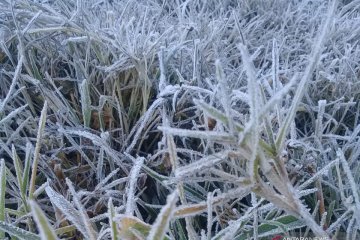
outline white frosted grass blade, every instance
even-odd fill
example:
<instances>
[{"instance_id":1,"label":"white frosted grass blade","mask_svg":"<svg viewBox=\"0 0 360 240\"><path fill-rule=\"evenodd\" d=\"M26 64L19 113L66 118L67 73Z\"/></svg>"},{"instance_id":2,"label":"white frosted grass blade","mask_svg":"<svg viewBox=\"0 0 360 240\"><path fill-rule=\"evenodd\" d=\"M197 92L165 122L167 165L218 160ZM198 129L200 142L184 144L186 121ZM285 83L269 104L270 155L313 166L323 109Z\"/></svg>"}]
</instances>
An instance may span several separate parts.
<instances>
[{"instance_id":1,"label":"white frosted grass blade","mask_svg":"<svg viewBox=\"0 0 360 240\"><path fill-rule=\"evenodd\" d=\"M29 198L32 199L35 191L35 183L37 175L37 170L38 164L40 157L40 152L41 144L45 126L47 114L47 101L45 101L44 104L43 108L41 112L40 118L37 135L35 150L33 159L32 168L31 178L30 182L29 193Z\"/></svg>"},{"instance_id":2,"label":"white frosted grass blade","mask_svg":"<svg viewBox=\"0 0 360 240\"><path fill-rule=\"evenodd\" d=\"M166 205L162 208L154 223L151 228L151 229L147 238L147 240L161 240L165 236L166 232L168 229L170 221L172 218L174 214L177 200L178 200L178 191L176 190L168 196Z\"/></svg>"},{"instance_id":3,"label":"white frosted grass blade","mask_svg":"<svg viewBox=\"0 0 360 240\"><path fill-rule=\"evenodd\" d=\"M337 220L330 225L327 230L326 230L329 234L336 229L345 222L348 217L353 213L354 209L355 208L350 208L346 210L341 216L337 218Z\"/></svg>"},{"instance_id":4,"label":"white frosted grass blade","mask_svg":"<svg viewBox=\"0 0 360 240\"><path fill-rule=\"evenodd\" d=\"M79 136L84 137L92 141L94 145L100 146L100 147L107 144L105 140L100 137L92 133L88 132L84 130L70 130L66 129L66 130L63 128L59 128L58 131L62 133L65 133Z\"/></svg>"},{"instance_id":5,"label":"white frosted grass blade","mask_svg":"<svg viewBox=\"0 0 360 240\"><path fill-rule=\"evenodd\" d=\"M216 77L220 85L220 95L221 93L220 100L221 102L225 111L226 117L228 120L228 125L230 133L232 136L234 133L234 125L233 120L231 114L231 109L230 92L228 88L228 83L225 78L223 69L221 65L220 60L216 60L215 64L216 68Z\"/></svg>"},{"instance_id":6,"label":"white frosted grass blade","mask_svg":"<svg viewBox=\"0 0 360 240\"><path fill-rule=\"evenodd\" d=\"M173 95L174 95L182 88L177 84L175 85L168 85L164 87L161 91L159 95L161 97L167 97Z\"/></svg>"},{"instance_id":7,"label":"white frosted grass blade","mask_svg":"<svg viewBox=\"0 0 360 240\"><path fill-rule=\"evenodd\" d=\"M18 183L17 183L19 188L21 197L23 200L24 201L26 197L26 189L24 189L23 184L22 178L23 176L23 168L22 170L21 162L16 152L15 146L13 144L12 146L12 156L14 164L16 176Z\"/></svg>"},{"instance_id":8,"label":"white frosted grass blade","mask_svg":"<svg viewBox=\"0 0 360 240\"><path fill-rule=\"evenodd\" d=\"M325 212L324 213L321 217L320 226L324 228L324 227L326 223L326 218L328 214L329 213Z\"/></svg>"},{"instance_id":9,"label":"white frosted grass blade","mask_svg":"<svg viewBox=\"0 0 360 240\"><path fill-rule=\"evenodd\" d=\"M323 120L325 109L326 104L326 100L319 100L318 103L318 113L316 121L315 132L315 134L318 138L320 140L322 139L323 131Z\"/></svg>"},{"instance_id":10,"label":"white frosted grass blade","mask_svg":"<svg viewBox=\"0 0 360 240\"><path fill-rule=\"evenodd\" d=\"M118 239L118 234L117 225L115 221L114 222L115 213L116 215L115 209L112 202L112 198L110 198L108 204L108 215L109 221L111 232L111 239L116 240Z\"/></svg>"},{"instance_id":11,"label":"white frosted grass blade","mask_svg":"<svg viewBox=\"0 0 360 240\"><path fill-rule=\"evenodd\" d=\"M195 81L195 80L199 82L201 80L199 79L198 78L198 54L199 56L198 50L199 46L198 48L200 41L200 39L195 39L194 42L193 59L193 71L192 80Z\"/></svg>"},{"instance_id":12,"label":"white frosted grass blade","mask_svg":"<svg viewBox=\"0 0 360 240\"><path fill-rule=\"evenodd\" d=\"M249 103L249 98L248 94L245 93L239 90L232 90L232 99L233 101L238 100L239 100L247 104Z\"/></svg>"},{"instance_id":13,"label":"white frosted grass blade","mask_svg":"<svg viewBox=\"0 0 360 240\"><path fill-rule=\"evenodd\" d=\"M175 218L183 218L191 216L195 216L207 211L208 204L206 200L195 204L192 204L182 205L176 208L174 215ZM249 187L244 187L233 189L226 193L221 193L221 194L217 196L212 198L212 205L214 206L220 204L225 201L229 201L229 199L234 199L232 198L241 199L246 196L251 192L252 185L247 186Z\"/></svg>"},{"instance_id":14,"label":"white frosted grass blade","mask_svg":"<svg viewBox=\"0 0 360 240\"><path fill-rule=\"evenodd\" d=\"M273 93L277 92L278 90L279 89L283 87L281 83L278 78L279 66L279 51L275 37L273 40L272 53L272 71L273 89Z\"/></svg>"},{"instance_id":15,"label":"white frosted grass blade","mask_svg":"<svg viewBox=\"0 0 360 240\"><path fill-rule=\"evenodd\" d=\"M195 86L186 85L182 85L181 88L183 88L185 90L190 90L198 93L202 93L206 94L210 96L214 96L214 92L211 91L207 89L202 88Z\"/></svg>"},{"instance_id":16,"label":"white frosted grass blade","mask_svg":"<svg viewBox=\"0 0 360 240\"><path fill-rule=\"evenodd\" d=\"M21 31L21 35L25 35L30 28L31 28L34 23L39 17L43 12L44 11L40 10L28 21L27 20L27 24Z\"/></svg>"},{"instance_id":17,"label":"white frosted grass blade","mask_svg":"<svg viewBox=\"0 0 360 240\"><path fill-rule=\"evenodd\" d=\"M169 134L164 134L165 139L166 137L167 149L168 147L167 151L169 154L170 163L171 163L172 172L175 172L179 164L178 158L177 155L177 151L175 142L173 136ZM163 111L162 117L164 126L168 127L169 125L169 121L167 116L166 115L165 111ZM181 196L181 192L180 190L180 194Z\"/></svg>"},{"instance_id":18,"label":"white frosted grass blade","mask_svg":"<svg viewBox=\"0 0 360 240\"><path fill-rule=\"evenodd\" d=\"M64 134L67 139L70 143L72 147L76 149L80 154L81 156L88 164L94 171L96 168L93 162L85 153L82 149L82 147L78 144L77 143L72 136L65 131L61 126L58 130L60 132Z\"/></svg>"},{"instance_id":19,"label":"white frosted grass blade","mask_svg":"<svg viewBox=\"0 0 360 240\"><path fill-rule=\"evenodd\" d=\"M161 95L162 90L165 89L166 85L167 85L166 80L164 60L164 48L166 47L161 46L158 55L159 61L160 73L159 86L159 90L160 94L158 95Z\"/></svg>"},{"instance_id":20,"label":"white frosted grass blade","mask_svg":"<svg viewBox=\"0 0 360 240\"><path fill-rule=\"evenodd\" d=\"M12 111L8 114L4 118L0 120L0 126L4 124L10 120L12 118L16 116L19 112L23 112L25 108L27 108L28 105L26 103L25 105L18 108Z\"/></svg>"},{"instance_id":21,"label":"white frosted grass blade","mask_svg":"<svg viewBox=\"0 0 360 240\"><path fill-rule=\"evenodd\" d=\"M111 182L103 187L102 190L109 190L109 191L114 187L120 184L125 183L128 181L128 177L122 177L124 178L117 179Z\"/></svg>"},{"instance_id":22,"label":"white frosted grass blade","mask_svg":"<svg viewBox=\"0 0 360 240\"><path fill-rule=\"evenodd\" d=\"M307 89L307 84L310 80L311 76L317 65L321 56L322 48L326 40L332 26L337 3L337 0L333 0L327 14L327 17L322 27L321 26L321 31L314 41L315 43L309 58L309 62L301 79L294 97L292 104L286 117L280 128L276 141L276 146L278 150L282 149L292 121L294 120L298 107Z\"/></svg>"},{"instance_id":23,"label":"white frosted grass blade","mask_svg":"<svg viewBox=\"0 0 360 240\"><path fill-rule=\"evenodd\" d=\"M347 225L346 234L346 240L351 240L356 239L357 231L355 230L355 236L356 237L352 236L354 231L354 227L356 230L356 227L354 226L356 221L356 218L352 217L354 218L351 218Z\"/></svg>"},{"instance_id":24,"label":"white frosted grass blade","mask_svg":"<svg viewBox=\"0 0 360 240\"><path fill-rule=\"evenodd\" d=\"M193 174L202 172L203 171L227 159L230 152L231 151L224 151L222 152L216 153L205 157L200 159L200 160L190 163L183 167L179 167L175 172L175 177L180 179Z\"/></svg>"},{"instance_id":25,"label":"white frosted grass blade","mask_svg":"<svg viewBox=\"0 0 360 240\"><path fill-rule=\"evenodd\" d=\"M2 101L0 99L0 117L4 112L4 108L7 103L12 96L13 98L13 93L15 89L17 82L19 76L21 72L24 59L24 55L22 53L21 55L16 68L14 74L10 87L6 96Z\"/></svg>"},{"instance_id":26,"label":"white frosted grass blade","mask_svg":"<svg viewBox=\"0 0 360 240\"><path fill-rule=\"evenodd\" d=\"M348 178L352 193L354 193L352 195L354 199L355 203L355 209L354 214L357 219L357 223L359 228L360 228L360 200L358 190L359 188L356 183L350 168L347 161L346 160L343 151L340 149L338 149L336 153L337 153L337 156L342 164L344 171L347 177Z\"/></svg>"},{"instance_id":27,"label":"white frosted grass blade","mask_svg":"<svg viewBox=\"0 0 360 240\"><path fill-rule=\"evenodd\" d=\"M76 193L71 181L67 178L66 179L66 184L68 185L70 193L73 195L73 200L78 210L78 212L81 218L81 221L86 231L86 235L83 235L87 238L85 239L96 240L97 238L97 234L92 225L86 212L86 211L81 203L79 198L78 197L77 193Z\"/></svg>"},{"instance_id":28,"label":"white frosted grass blade","mask_svg":"<svg viewBox=\"0 0 360 240\"><path fill-rule=\"evenodd\" d=\"M322 175L326 175L330 169L334 166L339 163L339 159L335 159L325 166L320 170L317 172L310 178L300 185L297 189L297 190L301 190L304 189L319 178Z\"/></svg>"},{"instance_id":29,"label":"white frosted grass blade","mask_svg":"<svg viewBox=\"0 0 360 240\"><path fill-rule=\"evenodd\" d=\"M35 199L41 194L44 192L45 192L46 187L49 186L49 182L47 180L46 182L39 186L34 193L34 197Z\"/></svg>"},{"instance_id":30,"label":"white frosted grass blade","mask_svg":"<svg viewBox=\"0 0 360 240\"><path fill-rule=\"evenodd\" d=\"M171 162L172 171L174 172L177 168L179 164L179 163L177 155L176 145L174 139L172 135L167 135L166 137L168 149L170 162Z\"/></svg>"},{"instance_id":31,"label":"white frosted grass blade","mask_svg":"<svg viewBox=\"0 0 360 240\"><path fill-rule=\"evenodd\" d=\"M205 239L209 240L211 239L211 235L212 231L211 231L213 223L213 198L216 191L212 192L209 192L207 195L207 237Z\"/></svg>"},{"instance_id":32,"label":"white frosted grass blade","mask_svg":"<svg viewBox=\"0 0 360 240\"><path fill-rule=\"evenodd\" d=\"M109 156L119 163L123 161L117 156L119 155L115 150L111 148L107 142L102 138L92 133L82 130L84 131L78 130L70 130L59 127L58 131L66 135L69 140L72 143L76 144L76 143L69 135L69 134L84 137L92 141L93 144L103 149L106 153ZM92 168L96 171L97 167L96 168L94 164L85 154L81 156L86 156L87 161ZM126 172L127 172L127 170L124 166L120 165L121 168ZM81 152L83 153L80 147L78 147L78 149L81 154Z\"/></svg>"},{"instance_id":33,"label":"white frosted grass blade","mask_svg":"<svg viewBox=\"0 0 360 240\"><path fill-rule=\"evenodd\" d=\"M140 118L137 124L135 124L139 127L134 127L133 130L137 129L132 141L128 146L125 151L127 153L128 153L133 149L139 138L141 133L145 127L148 121L157 107L158 107L166 100L162 98L157 98L159 99L155 100L145 113L141 119ZM132 136L132 134L128 134L131 136ZM139 122L139 126L138 124Z\"/></svg>"},{"instance_id":34,"label":"white frosted grass blade","mask_svg":"<svg viewBox=\"0 0 360 240\"><path fill-rule=\"evenodd\" d=\"M249 163L248 168L251 179L253 180L257 174L258 169L256 165L256 161L255 161L257 154L257 150L260 136L259 135L260 130L259 127L260 99L259 88L257 83L256 74L255 68L247 50L245 46L239 43L239 47L241 54L245 70L248 77L247 83L248 93L250 101L249 100L250 110L250 120L247 126L250 133L251 131L251 145L252 151L250 159L248 159Z\"/></svg>"},{"instance_id":35,"label":"white frosted grass blade","mask_svg":"<svg viewBox=\"0 0 360 240\"><path fill-rule=\"evenodd\" d=\"M250 219L252 215L254 210L258 208L262 202L263 201L259 201L256 206L250 207L247 210L240 218L236 220L229 223L229 226L218 232L212 239L212 240L229 239L227 240L233 239L234 235L238 230L238 229L241 225L242 222Z\"/></svg>"},{"instance_id":36,"label":"white frosted grass blade","mask_svg":"<svg viewBox=\"0 0 360 240\"><path fill-rule=\"evenodd\" d=\"M114 176L117 174L120 169L118 168L116 169L107 175L107 177L103 179L103 180L99 182L95 188L95 190L99 190L104 187L107 182Z\"/></svg>"},{"instance_id":37,"label":"white frosted grass blade","mask_svg":"<svg viewBox=\"0 0 360 240\"><path fill-rule=\"evenodd\" d=\"M88 42L89 38L89 36L81 36L77 37L70 37L66 39L61 42L61 45L65 46L66 45L69 43L79 43Z\"/></svg>"},{"instance_id":38,"label":"white frosted grass blade","mask_svg":"<svg viewBox=\"0 0 360 240\"><path fill-rule=\"evenodd\" d=\"M56 192L50 187L49 186L44 189L49 197L51 202L55 207L59 208L61 212L65 215L68 220L72 222L81 233L85 236L87 236L87 231L85 226L82 221L81 215L80 214L70 202L66 200L63 196Z\"/></svg>"},{"instance_id":39,"label":"white frosted grass blade","mask_svg":"<svg viewBox=\"0 0 360 240\"><path fill-rule=\"evenodd\" d=\"M229 123L228 119L225 114L224 114L220 111L214 107L208 104L201 100L194 99L193 102L194 100L195 105L197 105L199 109L200 109L206 114L211 117L227 126ZM238 132L242 131L244 129L238 124L235 123L237 122L234 122L235 128L234 130Z\"/></svg>"},{"instance_id":40,"label":"white frosted grass blade","mask_svg":"<svg viewBox=\"0 0 360 240\"><path fill-rule=\"evenodd\" d=\"M212 131L208 131L190 130L177 128L165 127L158 127L158 129L162 131L166 134L169 134L183 137L187 137L205 139L222 142L231 143L235 143L235 137L225 133L216 132Z\"/></svg>"},{"instance_id":41,"label":"white frosted grass blade","mask_svg":"<svg viewBox=\"0 0 360 240\"><path fill-rule=\"evenodd\" d=\"M134 211L135 211L135 194L136 190L137 182L141 168L144 163L145 158L141 157L138 157L134 163L134 165L130 173L130 178L128 187L126 189L126 197L127 197L125 214L129 216L132 216Z\"/></svg>"},{"instance_id":42,"label":"white frosted grass blade","mask_svg":"<svg viewBox=\"0 0 360 240\"><path fill-rule=\"evenodd\" d=\"M5 201L6 183L6 168L4 159L1 159L0 172L0 221L5 221ZM0 231L0 239L4 239L5 237L5 233L2 231Z\"/></svg>"},{"instance_id":43,"label":"white frosted grass blade","mask_svg":"<svg viewBox=\"0 0 360 240\"><path fill-rule=\"evenodd\" d=\"M104 149L102 148L101 147L98 159L97 167L96 172L96 179L99 181L101 181L103 177L103 173L104 159Z\"/></svg>"},{"instance_id":44,"label":"white frosted grass blade","mask_svg":"<svg viewBox=\"0 0 360 240\"><path fill-rule=\"evenodd\" d=\"M283 87L271 97L261 109L259 116L261 118L265 116L267 114L275 107L277 103L283 100L285 95L288 94L292 87L293 88L295 86L298 80L298 74L294 74L294 75L291 79L288 84L287 84Z\"/></svg>"},{"instance_id":45,"label":"white frosted grass blade","mask_svg":"<svg viewBox=\"0 0 360 240\"><path fill-rule=\"evenodd\" d=\"M55 233L54 229L53 229L45 215L41 209L36 203L36 202L32 200L31 199L29 203L31 210L32 214L37 225L39 230L41 239L44 240L57 240L58 238Z\"/></svg>"},{"instance_id":46,"label":"white frosted grass blade","mask_svg":"<svg viewBox=\"0 0 360 240\"><path fill-rule=\"evenodd\" d=\"M1 221L0 222L0 230L6 232L10 235L16 237L21 240L41 240L41 238L35 234L20 228L16 227L11 224Z\"/></svg>"},{"instance_id":47,"label":"white frosted grass blade","mask_svg":"<svg viewBox=\"0 0 360 240\"><path fill-rule=\"evenodd\" d=\"M26 143L25 156L25 160L24 169L22 177L22 186L21 193L22 191L25 195L27 190L27 189L29 185L29 180L31 161L31 154L33 146L31 146L33 145L29 142Z\"/></svg>"},{"instance_id":48,"label":"white frosted grass blade","mask_svg":"<svg viewBox=\"0 0 360 240\"><path fill-rule=\"evenodd\" d=\"M89 84L87 79L85 79L79 84L81 102L82 112L84 124L85 127L90 127L91 113L91 100L90 95Z\"/></svg>"},{"instance_id":49,"label":"white frosted grass blade","mask_svg":"<svg viewBox=\"0 0 360 240\"><path fill-rule=\"evenodd\" d=\"M240 44L239 43L239 47L241 54L245 70L248 77L247 84L249 100L250 110L250 119L252 119L252 121L258 121L259 105L259 96L260 98L259 91L256 76L256 71L248 52L248 51L244 45Z\"/></svg>"}]
</instances>

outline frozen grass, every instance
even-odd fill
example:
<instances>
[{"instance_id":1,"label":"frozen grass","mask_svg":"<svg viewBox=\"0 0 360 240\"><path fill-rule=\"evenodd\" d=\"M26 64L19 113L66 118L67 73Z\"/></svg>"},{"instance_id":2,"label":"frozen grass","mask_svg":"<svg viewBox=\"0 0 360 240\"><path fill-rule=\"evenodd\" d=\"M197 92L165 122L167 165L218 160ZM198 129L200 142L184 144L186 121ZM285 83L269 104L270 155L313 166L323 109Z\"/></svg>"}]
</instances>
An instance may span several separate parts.
<instances>
[{"instance_id":1,"label":"frozen grass","mask_svg":"<svg viewBox=\"0 0 360 240\"><path fill-rule=\"evenodd\" d=\"M51 0L47 1L0 0L0 238L42 239L271 239L276 236L320 236L335 239L360 239L359 159L360 155L359 121L360 105L360 54L359 41L360 1L320 0L287 1L283 0L221 1L176 0L170 1Z\"/></svg>"}]
</instances>

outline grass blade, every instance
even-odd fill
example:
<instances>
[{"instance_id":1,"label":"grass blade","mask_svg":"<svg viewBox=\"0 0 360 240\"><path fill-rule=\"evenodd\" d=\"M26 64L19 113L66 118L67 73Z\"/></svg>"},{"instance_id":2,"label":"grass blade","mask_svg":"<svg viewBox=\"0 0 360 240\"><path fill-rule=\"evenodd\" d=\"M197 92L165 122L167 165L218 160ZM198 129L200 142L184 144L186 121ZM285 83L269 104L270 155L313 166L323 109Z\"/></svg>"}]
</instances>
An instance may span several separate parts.
<instances>
[{"instance_id":1,"label":"grass blade","mask_svg":"<svg viewBox=\"0 0 360 240\"><path fill-rule=\"evenodd\" d=\"M69 188L70 193L73 195L73 200L78 210L79 216L80 214L82 224L85 228L86 232L86 234L84 235L87 239L94 240L98 237L95 236L97 235L91 223L90 222L88 215L87 216L86 211L82 205L79 198L78 197L77 193L76 193L72 183L68 178L66 178L66 182Z\"/></svg>"},{"instance_id":2,"label":"grass blade","mask_svg":"<svg viewBox=\"0 0 360 240\"><path fill-rule=\"evenodd\" d=\"M40 232L40 236L42 240L56 240L58 239L52 227L48 221L45 215L41 209L36 203L35 201L31 200L30 201L30 206L32 214Z\"/></svg>"},{"instance_id":3,"label":"grass blade","mask_svg":"<svg viewBox=\"0 0 360 240\"><path fill-rule=\"evenodd\" d=\"M38 130L37 136L37 140L34 155L32 167L32 172L31 176L29 194L29 198L32 199L35 191L35 183L37 175L37 172L38 162L40 158L40 151L42 138L45 126L46 119L47 113L47 101L45 101L43 108L41 112Z\"/></svg>"},{"instance_id":4,"label":"grass blade","mask_svg":"<svg viewBox=\"0 0 360 240\"><path fill-rule=\"evenodd\" d=\"M279 152L282 149L288 132L290 128L291 123L294 119L299 105L306 91L307 87L307 83L309 82L313 72L318 64L324 43L330 31L331 25L336 8L337 2L336 0L331 2L331 7L329 8L328 15L325 22L322 27L322 31L319 34L315 41L311 54L309 58L310 59L302 78L299 84L291 106L285 120L280 128L276 141L276 146Z\"/></svg>"},{"instance_id":5,"label":"grass blade","mask_svg":"<svg viewBox=\"0 0 360 240\"><path fill-rule=\"evenodd\" d=\"M112 198L110 198L108 204L108 209L109 221L111 229L111 239L118 239L118 232L117 228L116 223L113 218L115 217L115 209L112 202Z\"/></svg>"},{"instance_id":6,"label":"grass blade","mask_svg":"<svg viewBox=\"0 0 360 240\"><path fill-rule=\"evenodd\" d=\"M145 159L142 157L135 159L135 164L132 169L130 173L130 178L129 185L126 190L127 201L126 204L126 211L125 209L126 214L131 216L133 213L135 209L135 192L140 171Z\"/></svg>"},{"instance_id":7,"label":"grass blade","mask_svg":"<svg viewBox=\"0 0 360 240\"><path fill-rule=\"evenodd\" d=\"M149 234L151 227L152 226L148 224L135 217L131 216L121 215L119 221L118 219L119 231L119 239L145 239ZM163 240L170 240L170 238L166 236L164 236Z\"/></svg>"},{"instance_id":8,"label":"grass blade","mask_svg":"<svg viewBox=\"0 0 360 240\"><path fill-rule=\"evenodd\" d=\"M175 211L176 203L178 199L178 192L176 189L174 192L167 197L167 204L161 209L160 213L152 226L148 237L147 240L155 240L162 239L165 235L169 225L169 223L173 216Z\"/></svg>"},{"instance_id":9,"label":"grass blade","mask_svg":"<svg viewBox=\"0 0 360 240\"><path fill-rule=\"evenodd\" d=\"M22 240L40 240L42 239L35 234L17 227L16 227L12 224L7 223L3 221L0 221L0 230L6 232L12 236L16 237Z\"/></svg>"},{"instance_id":10,"label":"grass blade","mask_svg":"<svg viewBox=\"0 0 360 240\"><path fill-rule=\"evenodd\" d=\"M84 236L87 236L87 231L81 219L82 219L80 213L75 209L71 203L67 201L64 197L56 192L50 187L46 187L45 191L49 197L51 202L55 207L59 208L61 212L65 215L68 220L71 221Z\"/></svg>"},{"instance_id":11,"label":"grass blade","mask_svg":"<svg viewBox=\"0 0 360 240\"><path fill-rule=\"evenodd\" d=\"M84 124L85 127L90 127L91 115L91 101L89 87L88 80L86 79L84 79L80 85L79 87L80 91L81 102L82 112Z\"/></svg>"},{"instance_id":12,"label":"grass blade","mask_svg":"<svg viewBox=\"0 0 360 240\"><path fill-rule=\"evenodd\" d=\"M26 145L26 149L24 170L22 177L22 185L21 192L25 194L23 195L26 195L26 192L29 185L29 176L30 172L31 158L31 151L32 147L31 143L28 142Z\"/></svg>"}]
</instances>

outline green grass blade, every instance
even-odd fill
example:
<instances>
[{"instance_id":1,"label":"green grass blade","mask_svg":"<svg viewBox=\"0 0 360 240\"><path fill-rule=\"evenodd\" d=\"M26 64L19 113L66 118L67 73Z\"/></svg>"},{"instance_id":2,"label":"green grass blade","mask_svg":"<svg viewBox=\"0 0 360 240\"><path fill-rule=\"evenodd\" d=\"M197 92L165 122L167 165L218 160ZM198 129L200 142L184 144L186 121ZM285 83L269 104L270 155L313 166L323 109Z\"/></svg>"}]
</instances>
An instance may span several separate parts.
<instances>
[{"instance_id":1,"label":"green grass blade","mask_svg":"<svg viewBox=\"0 0 360 240\"><path fill-rule=\"evenodd\" d=\"M115 216L115 210L112 202L112 198L110 198L108 204L108 209L109 221L111 229L111 239L118 239L118 232L116 223L113 219Z\"/></svg>"},{"instance_id":2,"label":"green grass blade","mask_svg":"<svg viewBox=\"0 0 360 240\"><path fill-rule=\"evenodd\" d=\"M16 176L18 182L18 186L20 190L21 197L24 199L25 199L25 194L22 190L23 188L22 183L23 185L22 179L23 173L21 163L18 156L16 152L15 146L13 144L12 147L12 156L14 163L15 170Z\"/></svg>"},{"instance_id":3,"label":"green grass blade","mask_svg":"<svg viewBox=\"0 0 360 240\"><path fill-rule=\"evenodd\" d=\"M30 201L30 205L32 214L40 232L40 236L42 240L56 240L58 239L52 227L48 221L45 215L41 209L36 203L35 201L31 200Z\"/></svg>"},{"instance_id":4,"label":"green grass blade","mask_svg":"<svg viewBox=\"0 0 360 240\"><path fill-rule=\"evenodd\" d=\"M29 194L29 198L32 199L35 191L35 184L37 173L38 162L40 158L40 154L41 142L45 126L46 119L47 113L47 101L45 101L41 114L39 124L37 136L37 140L35 150L32 167L32 172L31 176Z\"/></svg>"}]
</instances>

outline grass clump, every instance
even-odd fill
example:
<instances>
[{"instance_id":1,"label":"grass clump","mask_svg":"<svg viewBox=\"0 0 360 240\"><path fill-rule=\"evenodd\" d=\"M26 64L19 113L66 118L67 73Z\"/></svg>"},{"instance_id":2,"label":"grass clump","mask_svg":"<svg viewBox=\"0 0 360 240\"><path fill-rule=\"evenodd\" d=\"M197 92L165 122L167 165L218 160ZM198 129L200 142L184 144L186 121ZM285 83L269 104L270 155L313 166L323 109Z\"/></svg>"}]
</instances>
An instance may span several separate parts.
<instances>
[{"instance_id":1,"label":"grass clump","mask_svg":"<svg viewBox=\"0 0 360 240\"><path fill-rule=\"evenodd\" d=\"M358 24L359 12L358 1L180 1L63 1L16 1L0 0L0 213L0 238L26 239L275 239L292 236L310 237L314 236L336 239L358 239L360 226L359 173L359 71Z\"/></svg>"}]
</instances>

